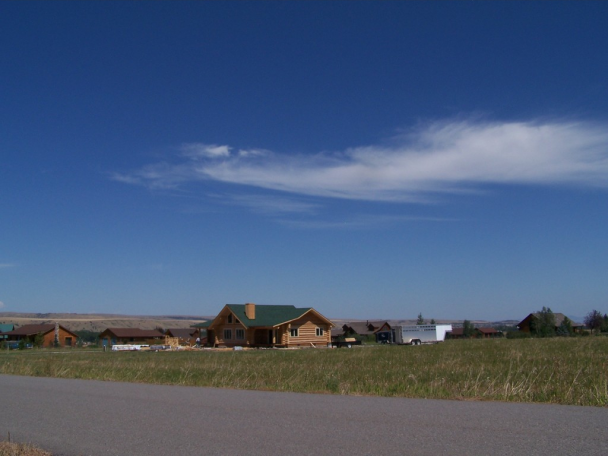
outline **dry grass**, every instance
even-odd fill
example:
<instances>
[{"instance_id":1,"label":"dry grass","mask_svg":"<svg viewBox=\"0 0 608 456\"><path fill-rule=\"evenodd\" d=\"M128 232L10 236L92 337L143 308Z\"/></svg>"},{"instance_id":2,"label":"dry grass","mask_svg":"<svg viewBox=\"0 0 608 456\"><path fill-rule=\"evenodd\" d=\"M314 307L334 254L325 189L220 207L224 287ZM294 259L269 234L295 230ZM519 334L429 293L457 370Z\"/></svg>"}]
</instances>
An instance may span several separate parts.
<instances>
[{"instance_id":1,"label":"dry grass","mask_svg":"<svg viewBox=\"0 0 608 456\"><path fill-rule=\"evenodd\" d=\"M0 354L0 373L23 375L180 385L299 392L470 400L491 400L601 406L608 406L608 338L600 337L506 340L456 340L437 345L416 347L404 346L372 346L350 349L265 350L216 352L207 351L162 353L130 352L125 353L72 351L68 354L55 354L48 351L6 352Z\"/></svg>"},{"instance_id":2,"label":"dry grass","mask_svg":"<svg viewBox=\"0 0 608 456\"><path fill-rule=\"evenodd\" d=\"M52 454L36 447L28 444L21 444L6 442L0 442L0 456L52 456Z\"/></svg>"}]
</instances>

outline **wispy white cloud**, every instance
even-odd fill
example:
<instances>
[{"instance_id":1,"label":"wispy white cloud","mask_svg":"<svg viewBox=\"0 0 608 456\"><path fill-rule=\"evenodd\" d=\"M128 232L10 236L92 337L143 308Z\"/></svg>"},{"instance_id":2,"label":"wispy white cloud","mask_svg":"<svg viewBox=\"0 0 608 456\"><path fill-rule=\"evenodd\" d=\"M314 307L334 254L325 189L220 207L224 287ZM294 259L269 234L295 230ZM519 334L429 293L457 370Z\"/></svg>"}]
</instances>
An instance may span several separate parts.
<instances>
[{"instance_id":1,"label":"wispy white cloud","mask_svg":"<svg viewBox=\"0 0 608 456\"><path fill-rule=\"evenodd\" d=\"M252 194L248 195L231 195L224 198L225 202L246 207L253 212L272 215L289 213L294 214L314 214L320 207L318 204L310 203L290 198L265 195L257 195Z\"/></svg>"},{"instance_id":2,"label":"wispy white cloud","mask_svg":"<svg viewBox=\"0 0 608 456\"><path fill-rule=\"evenodd\" d=\"M303 195L373 201L422 202L432 201L438 194L478 191L486 184L608 186L608 130L607 126L584 122L535 121L525 122L492 122L469 120L435 122L415 127L386 144L355 147L343 151L305 155L290 155L258 150L233 152L230 146L191 144L182 146L182 161L176 164L163 163L150 165L132 173L113 175L114 179L128 183L145 185L151 188L174 188L187 182L209 180L287 192Z\"/></svg>"},{"instance_id":3,"label":"wispy white cloud","mask_svg":"<svg viewBox=\"0 0 608 456\"><path fill-rule=\"evenodd\" d=\"M200 158L221 158L230 156L232 147L224 145L211 145L200 143L187 143L182 145L181 150L184 156L195 159Z\"/></svg>"},{"instance_id":4,"label":"wispy white cloud","mask_svg":"<svg viewBox=\"0 0 608 456\"><path fill-rule=\"evenodd\" d=\"M116 172L111 174L111 179L128 184L142 185L154 190L167 190L176 189L182 184L200 179L191 163L171 164L163 162L146 165L140 169L130 173L120 173Z\"/></svg>"},{"instance_id":5,"label":"wispy white cloud","mask_svg":"<svg viewBox=\"0 0 608 456\"><path fill-rule=\"evenodd\" d=\"M15 267L18 265L11 263L0 263L0 269L11 268Z\"/></svg>"},{"instance_id":6,"label":"wispy white cloud","mask_svg":"<svg viewBox=\"0 0 608 456\"><path fill-rule=\"evenodd\" d=\"M4 302L0 301L0 309L3 309L5 306Z\"/></svg>"},{"instance_id":7,"label":"wispy white cloud","mask_svg":"<svg viewBox=\"0 0 608 456\"><path fill-rule=\"evenodd\" d=\"M455 222L459 220L455 219L434 217L425 217L407 216L365 215L338 220L279 220L279 223L290 228L309 229L313 230L317 229L321 230L330 229L357 230L381 227L385 228L392 225L411 222L411 223L420 222Z\"/></svg>"}]
</instances>

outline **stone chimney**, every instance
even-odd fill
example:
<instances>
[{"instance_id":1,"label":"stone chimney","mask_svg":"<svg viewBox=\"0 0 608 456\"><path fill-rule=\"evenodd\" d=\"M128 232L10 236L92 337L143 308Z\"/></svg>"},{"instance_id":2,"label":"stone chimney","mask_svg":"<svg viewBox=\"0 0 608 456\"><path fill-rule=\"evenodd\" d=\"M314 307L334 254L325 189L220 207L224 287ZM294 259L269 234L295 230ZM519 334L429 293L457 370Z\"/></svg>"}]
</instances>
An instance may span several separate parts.
<instances>
[{"instance_id":1,"label":"stone chimney","mask_svg":"<svg viewBox=\"0 0 608 456\"><path fill-rule=\"evenodd\" d=\"M245 314L247 318L251 320L255 320L255 304L253 303L246 303L245 306Z\"/></svg>"}]
</instances>

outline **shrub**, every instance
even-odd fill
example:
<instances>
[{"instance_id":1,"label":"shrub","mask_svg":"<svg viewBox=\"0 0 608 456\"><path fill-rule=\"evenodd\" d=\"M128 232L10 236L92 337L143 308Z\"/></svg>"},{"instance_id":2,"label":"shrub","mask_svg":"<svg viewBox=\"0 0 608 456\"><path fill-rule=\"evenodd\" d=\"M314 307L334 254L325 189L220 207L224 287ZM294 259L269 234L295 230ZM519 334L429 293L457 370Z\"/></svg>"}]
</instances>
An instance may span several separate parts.
<instances>
[{"instance_id":1,"label":"shrub","mask_svg":"<svg viewBox=\"0 0 608 456\"><path fill-rule=\"evenodd\" d=\"M35 337L33 343L35 348L42 348L44 343L44 336L42 333L38 333Z\"/></svg>"}]
</instances>

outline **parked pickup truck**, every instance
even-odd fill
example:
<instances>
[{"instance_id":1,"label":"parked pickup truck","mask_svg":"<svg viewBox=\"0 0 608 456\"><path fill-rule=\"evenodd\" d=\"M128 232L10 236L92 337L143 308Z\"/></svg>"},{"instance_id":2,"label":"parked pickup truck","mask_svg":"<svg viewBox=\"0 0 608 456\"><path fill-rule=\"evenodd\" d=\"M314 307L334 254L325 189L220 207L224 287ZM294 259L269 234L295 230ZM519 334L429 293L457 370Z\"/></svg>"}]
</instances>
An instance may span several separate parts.
<instances>
[{"instance_id":1,"label":"parked pickup truck","mask_svg":"<svg viewBox=\"0 0 608 456\"><path fill-rule=\"evenodd\" d=\"M347 347L345 348L350 348L354 345L361 345L361 341L354 338L346 338L342 341L333 342L333 346L338 348Z\"/></svg>"}]
</instances>

